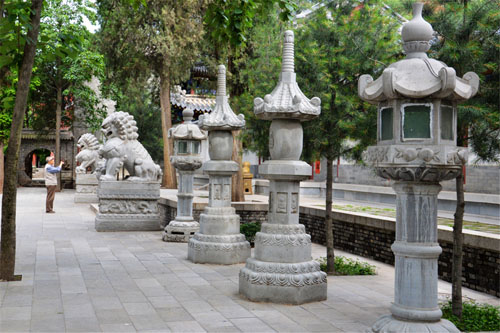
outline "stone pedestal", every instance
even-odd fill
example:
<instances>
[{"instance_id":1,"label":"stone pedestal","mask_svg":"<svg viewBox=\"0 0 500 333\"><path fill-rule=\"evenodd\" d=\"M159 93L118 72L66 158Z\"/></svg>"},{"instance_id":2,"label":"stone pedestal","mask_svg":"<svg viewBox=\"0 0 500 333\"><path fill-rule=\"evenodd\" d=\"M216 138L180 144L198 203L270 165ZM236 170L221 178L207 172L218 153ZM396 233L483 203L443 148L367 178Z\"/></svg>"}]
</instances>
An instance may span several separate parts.
<instances>
[{"instance_id":1,"label":"stone pedestal","mask_svg":"<svg viewBox=\"0 0 500 333\"><path fill-rule=\"evenodd\" d=\"M74 203L98 203L99 201L97 196L98 180L95 174L80 173L76 173L76 192L74 198Z\"/></svg>"},{"instance_id":2,"label":"stone pedestal","mask_svg":"<svg viewBox=\"0 0 500 333\"><path fill-rule=\"evenodd\" d=\"M204 213L200 215L200 232L197 232L189 242L188 255L188 259L195 263L226 264L232 264L244 262L250 255L250 244L246 241L245 236L240 233L240 219L239 215L235 214L235 209L231 205L231 177L239 168L238 164L232 161L220 161L209 161L204 164L203 171L209 175L209 205L205 208Z\"/></svg>"},{"instance_id":3,"label":"stone pedestal","mask_svg":"<svg viewBox=\"0 0 500 333\"><path fill-rule=\"evenodd\" d=\"M194 170L186 170L178 169L179 174L179 178L177 210L177 217L167 225L164 230L163 239L164 241L175 242L188 242L191 237L199 230L200 226L198 222L193 219L192 212L192 207L194 195L193 190ZM202 166L200 162L198 166Z\"/></svg>"},{"instance_id":4,"label":"stone pedestal","mask_svg":"<svg viewBox=\"0 0 500 333\"><path fill-rule=\"evenodd\" d=\"M259 174L270 180L268 222L262 224L261 232L257 233L255 243L254 258L248 259L244 268L240 271L239 280L239 290L241 294L253 301L264 301L289 304L300 304L308 302L325 300L327 293L327 281L326 274L320 270L319 263L311 259L311 236L305 233L305 227L299 223L299 203L300 181L308 178L311 173L311 167L303 161L270 160L259 166Z\"/></svg>"},{"instance_id":5,"label":"stone pedestal","mask_svg":"<svg viewBox=\"0 0 500 333\"><path fill-rule=\"evenodd\" d=\"M95 223L95 227L97 231L154 231L161 230L160 223L160 216L158 206L158 200L160 196L160 182L134 182L126 181L100 181L97 192L99 200L99 210L96 216Z\"/></svg>"},{"instance_id":6,"label":"stone pedestal","mask_svg":"<svg viewBox=\"0 0 500 333\"><path fill-rule=\"evenodd\" d=\"M438 305L437 287L438 283L438 273L437 260L442 250L438 243L437 230L437 196L441 189L438 182L432 183L399 181L394 184L393 188L397 195L396 239L392 247L395 257L395 299L391 307L391 314L381 317L372 327L373 332L460 332L449 320L441 319L442 313Z\"/></svg>"}]
</instances>

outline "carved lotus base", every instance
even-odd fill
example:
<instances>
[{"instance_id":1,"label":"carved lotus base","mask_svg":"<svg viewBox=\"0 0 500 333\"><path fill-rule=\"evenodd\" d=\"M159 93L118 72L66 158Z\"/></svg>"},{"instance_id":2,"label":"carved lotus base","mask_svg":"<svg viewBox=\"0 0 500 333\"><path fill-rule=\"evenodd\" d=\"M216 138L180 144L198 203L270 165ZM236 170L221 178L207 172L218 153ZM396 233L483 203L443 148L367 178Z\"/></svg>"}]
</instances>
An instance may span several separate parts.
<instances>
[{"instance_id":1,"label":"carved lotus base","mask_svg":"<svg viewBox=\"0 0 500 333\"><path fill-rule=\"evenodd\" d=\"M460 332L455 326L454 324L447 320L443 319L439 321L435 322L427 322L407 321L401 320L396 318L391 315L385 315L378 319L376 323L372 327L372 332L378 332L382 333L389 332L399 333L412 332L431 332L429 333L438 332Z\"/></svg>"},{"instance_id":2,"label":"carved lotus base","mask_svg":"<svg viewBox=\"0 0 500 333\"><path fill-rule=\"evenodd\" d=\"M264 262L251 258L247 260L246 265L240 272L239 277L239 293L253 301L267 302L298 305L309 302L326 300L327 296L327 277L325 273L320 270L319 263L315 261L311 261L298 263L286 263Z\"/></svg>"},{"instance_id":3,"label":"carved lotus base","mask_svg":"<svg viewBox=\"0 0 500 333\"><path fill-rule=\"evenodd\" d=\"M179 221L172 221L165 227L163 235L163 241L170 242L180 242L187 243L191 237L193 237L196 232L198 232L200 227L198 222L194 221L189 222Z\"/></svg>"},{"instance_id":4,"label":"carved lotus base","mask_svg":"<svg viewBox=\"0 0 500 333\"><path fill-rule=\"evenodd\" d=\"M243 263L250 257L251 253L250 245L242 234L228 235L205 235L197 232L189 241L188 252L188 259L194 263L221 264L230 264Z\"/></svg>"}]
</instances>

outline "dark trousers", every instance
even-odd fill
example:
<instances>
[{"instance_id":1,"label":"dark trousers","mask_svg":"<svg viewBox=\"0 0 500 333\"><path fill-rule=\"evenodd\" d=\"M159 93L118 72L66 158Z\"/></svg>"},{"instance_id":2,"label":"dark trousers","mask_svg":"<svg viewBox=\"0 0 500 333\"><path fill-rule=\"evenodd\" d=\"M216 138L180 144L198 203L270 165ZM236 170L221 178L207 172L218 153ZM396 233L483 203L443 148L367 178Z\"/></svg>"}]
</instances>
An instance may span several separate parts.
<instances>
[{"instance_id":1,"label":"dark trousers","mask_svg":"<svg viewBox=\"0 0 500 333\"><path fill-rule=\"evenodd\" d=\"M56 187L58 186L54 185L45 186L47 187L46 207L46 212L49 212L53 210L53 202L55 197Z\"/></svg>"}]
</instances>

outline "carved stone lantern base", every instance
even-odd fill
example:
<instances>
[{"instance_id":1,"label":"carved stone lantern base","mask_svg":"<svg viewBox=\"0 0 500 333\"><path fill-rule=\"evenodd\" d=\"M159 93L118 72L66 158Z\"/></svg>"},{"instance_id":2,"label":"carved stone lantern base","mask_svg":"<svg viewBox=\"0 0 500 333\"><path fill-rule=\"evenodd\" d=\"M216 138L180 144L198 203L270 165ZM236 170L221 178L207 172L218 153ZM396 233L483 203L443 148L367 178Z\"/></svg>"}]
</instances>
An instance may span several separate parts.
<instances>
[{"instance_id":1,"label":"carved stone lantern base","mask_svg":"<svg viewBox=\"0 0 500 333\"><path fill-rule=\"evenodd\" d=\"M235 209L231 205L231 177L239 168L238 164L232 161L211 160L205 163L203 169L209 176L210 195L209 202L209 206L205 208L204 213L200 215L200 232L197 232L189 242L188 253L188 259L195 263L224 264L234 264L244 262L251 254L250 244L246 241L245 236L240 233L240 217L235 213ZM228 148L230 153L231 147Z\"/></svg>"},{"instance_id":2,"label":"carved stone lantern base","mask_svg":"<svg viewBox=\"0 0 500 333\"><path fill-rule=\"evenodd\" d=\"M76 176L76 192L74 198L74 203L98 203L99 201L97 196L98 180L95 174L77 173Z\"/></svg>"},{"instance_id":3,"label":"carved stone lantern base","mask_svg":"<svg viewBox=\"0 0 500 333\"><path fill-rule=\"evenodd\" d=\"M188 259L194 263L221 264L233 264L245 262L246 259L250 257L250 245L246 240L245 236L239 232L240 220L239 215L235 214L235 209L231 207L222 207L218 208L210 207L206 207L203 214L201 214L200 219L201 225L200 232L197 232L189 242L188 253Z\"/></svg>"},{"instance_id":4,"label":"carved stone lantern base","mask_svg":"<svg viewBox=\"0 0 500 333\"><path fill-rule=\"evenodd\" d=\"M192 236L200 230L200 224L196 221L194 219L192 215L193 208L192 208L194 196L193 192L194 170L201 166L201 161L190 159L177 159L174 164L179 173L179 181L177 209L177 215L174 220L170 221L168 225L164 228L163 241L170 242L182 242L187 243Z\"/></svg>"},{"instance_id":5,"label":"carved stone lantern base","mask_svg":"<svg viewBox=\"0 0 500 333\"><path fill-rule=\"evenodd\" d=\"M189 242L190 238L194 236L195 233L199 231L201 225L196 221L192 220L186 221L178 221L176 217L176 220L171 221L164 229L163 237L163 241L170 242L181 242L185 243Z\"/></svg>"},{"instance_id":6,"label":"carved stone lantern base","mask_svg":"<svg viewBox=\"0 0 500 333\"><path fill-rule=\"evenodd\" d=\"M160 195L160 186L159 182L108 181L100 181L98 189L99 209L95 221L95 227L97 231L154 231L161 230L158 203Z\"/></svg>"},{"instance_id":7,"label":"carved stone lantern base","mask_svg":"<svg viewBox=\"0 0 500 333\"><path fill-rule=\"evenodd\" d=\"M320 264L311 258L311 236L306 234L304 225L299 224L299 198L300 180L306 179L311 174L311 167L303 161L297 161L270 160L259 167L259 173L270 180L268 222L262 224L261 232L256 234L254 258L247 259L246 266L240 271L239 280L239 292L252 301L263 301L290 304L301 304L309 302L326 300L327 294L327 281L326 274L320 270Z\"/></svg>"},{"instance_id":8,"label":"carved stone lantern base","mask_svg":"<svg viewBox=\"0 0 500 333\"><path fill-rule=\"evenodd\" d=\"M434 322L417 322L400 320L396 318L391 315L385 315L377 320L377 321L372 327L372 332L399 332L403 333L410 332L460 332L455 326L454 324L449 321L444 319Z\"/></svg>"}]
</instances>

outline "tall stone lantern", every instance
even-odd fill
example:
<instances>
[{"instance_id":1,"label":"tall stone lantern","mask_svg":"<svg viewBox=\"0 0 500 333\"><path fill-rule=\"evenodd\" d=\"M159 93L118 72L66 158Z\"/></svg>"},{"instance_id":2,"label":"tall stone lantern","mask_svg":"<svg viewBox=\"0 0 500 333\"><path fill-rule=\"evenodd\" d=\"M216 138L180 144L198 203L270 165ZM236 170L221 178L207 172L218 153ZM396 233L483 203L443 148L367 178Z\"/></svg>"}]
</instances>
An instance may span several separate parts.
<instances>
[{"instance_id":1,"label":"tall stone lantern","mask_svg":"<svg viewBox=\"0 0 500 333\"><path fill-rule=\"evenodd\" d=\"M300 159L303 143L303 132L301 122L319 116L321 109L319 97L308 99L301 91L296 81L296 75L294 71L294 36L292 31L285 31L283 48L282 69L278 83L272 93L254 100L254 112L259 119L271 120L269 144L271 159L259 166L259 173L270 181L268 222L262 224L261 232L256 234L254 258L249 258L239 276L239 290L241 294L254 301L266 301L278 303L299 304L327 299L327 284L326 274L320 270L319 264L311 259L311 236L305 233L304 225L299 224L299 182L308 178L311 173L311 167Z\"/></svg>"},{"instance_id":2,"label":"tall stone lantern","mask_svg":"<svg viewBox=\"0 0 500 333\"><path fill-rule=\"evenodd\" d=\"M467 159L467 149L456 146L457 103L473 97L478 90L479 78L474 72L467 72L462 79L457 77L454 69L427 56L433 32L432 26L421 17L423 3L414 3L413 8L413 19L402 27L402 39L406 58L391 65L383 71L382 75L375 81L368 75L361 76L358 83L358 93L361 99L378 105L377 146L369 147L365 155L365 161L374 166L379 176L393 180L393 187L397 196L396 238L392 247L395 257L395 298L391 308L392 315L383 316L372 327L373 332L407 332L411 331L440 332L458 332L457 328L449 321L441 319L442 313L438 305L437 291L438 273L437 260L442 250L438 243L437 233L437 196L441 189L439 182L456 178Z\"/></svg>"},{"instance_id":3,"label":"tall stone lantern","mask_svg":"<svg viewBox=\"0 0 500 333\"><path fill-rule=\"evenodd\" d=\"M199 230L199 223L195 221L192 215L193 209L193 189L194 171L198 169L202 166L201 151L201 141L207 138L206 132L200 130L200 128L192 122L194 112L187 107L183 112L183 123L170 129L168 134L174 143L174 153L171 157L172 165L178 170L179 174L177 213L177 217L164 228L163 241L180 242L188 242L191 237Z\"/></svg>"},{"instance_id":4,"label":"tall stone lantern","mask_svg":"<svg viewBox=\"0 0 500 333\"><path fill-rule=\"evenodd\" d=\"M209 152L211 160L204 163L203 171L209 175L209 204L200 217L200 230L189 240L188 259L195 263L232 264L244 262L250 255L250 244L246 241L245 236L240 233L240 217L235 213L235 209L231 205L231 176L238 171L239 165L231 160L233 144L233 138L232 131L242 129L246 123L242 114L236 116L229 105L226 93L226 68L221 64L218 68L218 84L215 109L209 114L200 116L199 127L209 131Z\"/></svg>"}]
</instances>

